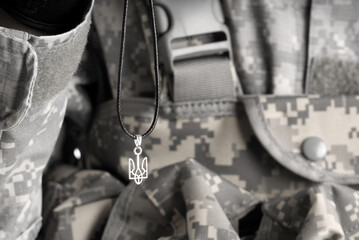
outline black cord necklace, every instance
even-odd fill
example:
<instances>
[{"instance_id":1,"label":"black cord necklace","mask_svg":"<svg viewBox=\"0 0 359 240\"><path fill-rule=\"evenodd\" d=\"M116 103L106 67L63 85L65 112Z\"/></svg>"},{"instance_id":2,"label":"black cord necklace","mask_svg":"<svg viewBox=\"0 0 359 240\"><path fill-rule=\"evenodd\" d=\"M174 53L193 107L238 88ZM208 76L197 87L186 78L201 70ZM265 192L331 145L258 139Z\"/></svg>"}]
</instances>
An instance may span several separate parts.
<instances>
[{"instance_id":1,"label":"black cord necklace","mask_svg":"<svg viewBox=\"0 0 359 240\"><path fill-rule=\"evenodd\" d=\"M141 144L143 139L150 135L154 129L156 125L158 118L160 99L160 85L159 72L158 49L158 44L156 27L154 5L153 0L149 0L150 4L150 15L152 22L153 43L154 53L155 87L155 110L153 119L151 124L148 130L142 135L138 134L136 135L129 132L124 123L121 113L121 100L122 78L124 55L125 51L126 33L127 24L128 8L128 0L124 0L123 24L122 25L122 40L120 52L119 63L118 84L117 107L118 117L120 125L125 133L130 137L134 139L135 144L134 153L136 156L136 164L133 159L129 158L129 179L134 180L136 184L140 184L142 181L148 177L148 164L147 157L142 160L140 165L140 156L142 152Z\"/></svg>"}]
</instances>

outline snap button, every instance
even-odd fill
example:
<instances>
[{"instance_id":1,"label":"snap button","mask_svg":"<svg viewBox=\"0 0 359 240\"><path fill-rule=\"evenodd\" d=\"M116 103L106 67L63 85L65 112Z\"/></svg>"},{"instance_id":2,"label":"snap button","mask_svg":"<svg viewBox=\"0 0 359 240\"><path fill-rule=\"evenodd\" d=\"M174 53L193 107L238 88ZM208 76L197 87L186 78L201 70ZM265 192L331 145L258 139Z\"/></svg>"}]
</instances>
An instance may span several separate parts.
<instances>
[{"instance_id":1,"label":"snap button","mask_svg":"<svg viewBox=\"0 0 359 240\"><path fill-rule=\"evenodd\" d=\"M321 139L317 137L310 137L306 139L305 139L302 146L302 152L304 156L308 159L312 161L319 161L323 159L326 156L327 152L327 147L322 139Z\"/></svg>"}]
</instances>

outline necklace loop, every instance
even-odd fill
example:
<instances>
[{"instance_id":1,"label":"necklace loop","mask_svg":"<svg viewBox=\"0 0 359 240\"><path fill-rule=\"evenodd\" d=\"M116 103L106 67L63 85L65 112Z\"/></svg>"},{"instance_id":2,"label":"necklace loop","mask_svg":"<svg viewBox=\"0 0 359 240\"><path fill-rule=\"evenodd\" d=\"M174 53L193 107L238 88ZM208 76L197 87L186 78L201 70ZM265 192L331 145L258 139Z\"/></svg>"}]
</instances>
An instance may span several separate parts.
<instances>
[{"instance_id":1,"label":"necklace loop","mask_svg":"<svg viewBox=\"0 0 359 240\"><path fill-rule=\"evenodd\" d=\"M142 136L140 135L136 135L136 139L134 140L136 147L140 147L142 143Z\"/></svg>"},{"instance_id":2,"label":"necklace loop","mask_svg":"<svg viewBox=\"0 0 359 240\"><path fill-rule=\"evenodd\" d=\"M145 133L141 135L143 139L144 138L151 134L155 127L158 119L160 100L160 84L158 52L158 46L157 31L156 26L154 4L154 0L149 0L150 15L152 22L153 45L154 55L154 61L155 83L155 109L153 119L151 124L149 128ZM120 50L119 65L117 93L117 112L120 125L125 133L129 136L134 139L138 139L136 135L129 132L124 123L123 124L123 119L121 113L121 100L122 78L123 66L125 49L126 35L127 22L128 8L128 0L124 0L124 7L122 27L122 39Z\"/></svg>"}]
</instances>

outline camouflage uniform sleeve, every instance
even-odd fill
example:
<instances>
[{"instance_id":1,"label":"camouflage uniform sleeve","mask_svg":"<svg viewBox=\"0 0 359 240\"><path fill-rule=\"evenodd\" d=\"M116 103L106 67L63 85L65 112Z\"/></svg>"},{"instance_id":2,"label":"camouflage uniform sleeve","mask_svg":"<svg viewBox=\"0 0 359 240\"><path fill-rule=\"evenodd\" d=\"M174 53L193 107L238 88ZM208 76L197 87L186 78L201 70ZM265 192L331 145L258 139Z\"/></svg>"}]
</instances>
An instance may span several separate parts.
<instances>
[{"instance_id":1,"label":"camouflage uniform sleeve","mask_svg":"<svg viewBox=\"0 0 359 240\"><path fill-rule=\"evenodd\" d=\"M42 177L43 171L49 159L59 133L66 110L67 100L67 85L78 66L86 42L91 20L92 3L80 22L69 31L58 35L36 36L29 32L0 26L0 162L0 239L35 239L41 226L42 192Z\"/></svg>"}]
</instances>

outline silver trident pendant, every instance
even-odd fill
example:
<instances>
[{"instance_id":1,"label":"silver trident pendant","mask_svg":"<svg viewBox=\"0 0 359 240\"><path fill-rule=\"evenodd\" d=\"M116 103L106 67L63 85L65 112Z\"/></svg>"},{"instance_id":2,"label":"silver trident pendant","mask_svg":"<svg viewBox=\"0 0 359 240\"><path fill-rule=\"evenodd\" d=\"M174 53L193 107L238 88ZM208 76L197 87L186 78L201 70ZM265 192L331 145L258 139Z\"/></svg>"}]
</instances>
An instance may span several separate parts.
<instances>
[{"instance_id":1,"label":"silver trident pendant","mask_svg":"<svg viewBox=\"0 0 359 240\"><path fill-rule=\"evenodd\" d=\"M136 146L134 149L134 153L136 156L136 165L135 162L132 158L129 158L129 178L130 180L134 180L137 185L141 184L143 180L147 178L148 176L148 164L147 157L145 157L142 161L140 166L140 156L142 152L141 144L142 142L142 137L141 135L137 135L135 140L134 141Z\"/></svg>"}]
</instances>

